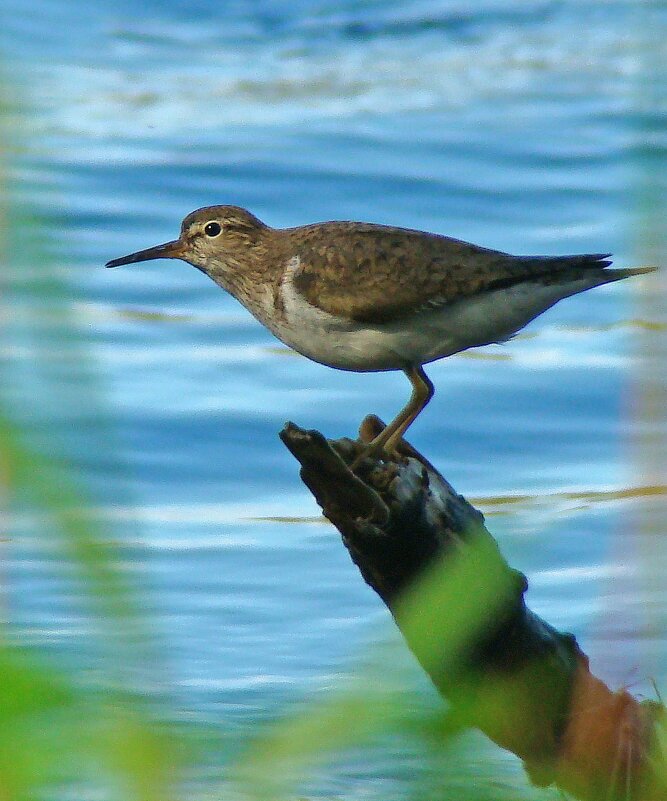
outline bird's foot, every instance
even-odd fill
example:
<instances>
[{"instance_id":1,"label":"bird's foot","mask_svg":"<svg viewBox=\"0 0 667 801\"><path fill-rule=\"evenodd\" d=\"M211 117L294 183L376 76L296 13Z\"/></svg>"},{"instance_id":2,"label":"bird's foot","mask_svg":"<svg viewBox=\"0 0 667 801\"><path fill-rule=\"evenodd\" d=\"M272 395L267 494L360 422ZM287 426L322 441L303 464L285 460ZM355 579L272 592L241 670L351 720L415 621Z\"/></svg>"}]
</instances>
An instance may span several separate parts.
<instances>
[{"instance_id":1,"label":"bird's foot","mask_svg":"<svg viewBox=\"0 0 667 801\"><path fill-rule=\"evenodd\" d=\"M359 438L362 444L358 453L349 466L351 471L355 473L364 462L371 464L381 459L386 462L403 463L409 458L413 458L435 472L434 466L407 441L401 437L396 441L391 437L384 441L382 435L386 428L384 422L375 415L367 415L359 427Z\"/></svg>"},{"instance_id":2,"label":"bird's foot","mask_svg":"<svg viewBox=\"0 0 667 801\"><path fill-rule=\"evenodd\" d=\"M359 438L363 444L359 453L350 465L350 469L355 473L363 461L383 459L390 461L398 461L403 458L399 450L404 441L399 440L397 448L381 436L386 427L383 421L375 415L368 415L362 422L359 429Z\"/></svg>"},{"instance_id":3,"label":"bird's foot","mask_svg":"<svg viewBox=\"0 0 667 801\"><path fill-rule=\"evenodd\" d=\"M349 466L352 472L357 472L359 468L364 462L369 463L381 459L393 459L394 454L388 454L381 446L377 447L370 445L362 446L361 450Z\"/></svg>"}]
</instances>

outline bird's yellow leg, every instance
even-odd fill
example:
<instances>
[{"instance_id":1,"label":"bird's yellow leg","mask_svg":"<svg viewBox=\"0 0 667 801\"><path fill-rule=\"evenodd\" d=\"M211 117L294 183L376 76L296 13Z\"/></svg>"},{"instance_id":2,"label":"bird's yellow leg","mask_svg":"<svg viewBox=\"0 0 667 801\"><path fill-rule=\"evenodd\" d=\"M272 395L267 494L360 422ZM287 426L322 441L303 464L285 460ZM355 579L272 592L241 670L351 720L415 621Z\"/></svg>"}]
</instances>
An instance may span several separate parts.
<instances>
[{"instance_id":1,"label":"bird's yellow leg","mask_svg":"<svg viewBox=\"0 0 667 801\"><path fill-rule=\"evenodd\" d=\"M391 452L395 451L398 444L406 431L429 402L434 395L434 387L421 366L407 369L403 371L411 382L413 390L410 400L406 406L392 423L387 427L391 429L388 434L386 428L376 439L384 438L381 445L386 451Z\"/></svg>"},{"instance_id":2,"label":"bird's yellow leg","mask_svg":"<svg viewBox=\"0 0 667 801\"><path fill-rule=\"evenodd\" d=\"M375 454L381 451L393 452L405 432L428 403L434 394L434 387L421 366L403 369L406 375L410 381L413 389L411 397L406 405L390 424L386 426L366 447L358 459L352 464L353 469L364 456Z\"/></svg>"}]
</instances>

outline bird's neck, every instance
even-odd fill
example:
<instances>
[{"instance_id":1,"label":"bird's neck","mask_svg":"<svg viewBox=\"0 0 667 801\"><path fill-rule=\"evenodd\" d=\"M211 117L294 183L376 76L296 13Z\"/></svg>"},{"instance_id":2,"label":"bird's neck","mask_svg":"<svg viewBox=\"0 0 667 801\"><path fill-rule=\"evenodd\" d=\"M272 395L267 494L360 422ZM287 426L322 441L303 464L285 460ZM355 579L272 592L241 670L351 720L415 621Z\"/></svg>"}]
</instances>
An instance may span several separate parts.
<instances>
[{"instance_id":1,"label":"bird's neck","mask_svg":"<svg viewBox=\"0 0 667 801\"><path fill-rule=\"evenodd\" d=\"M276 313L278 301L278 293L286 256L286 247L278 231L267 229L255 242L244 244L244 247L227 251L218 258L209 259L205 267L197 266L219 285L235 297L256 317L266 325L268 316Z\"/></svg>"}]
</instances>

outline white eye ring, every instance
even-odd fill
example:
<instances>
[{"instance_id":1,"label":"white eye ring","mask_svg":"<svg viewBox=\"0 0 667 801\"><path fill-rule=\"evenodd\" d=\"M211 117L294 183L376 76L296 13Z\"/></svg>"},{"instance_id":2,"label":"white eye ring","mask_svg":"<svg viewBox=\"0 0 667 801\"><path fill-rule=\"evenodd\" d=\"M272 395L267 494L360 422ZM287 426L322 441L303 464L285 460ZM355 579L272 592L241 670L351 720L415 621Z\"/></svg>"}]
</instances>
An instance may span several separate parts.
<instances>
[{"instance_id":1,"label":"white eye ring","mask_svg":"<svg viewBox=\"0 0 667 801\"><path fill-rule=\"evenodd\" d=\"M222 227L219 222L215 221L209 221L204 227L204 232L208 237L213 238L219 236L222 231Z\"/></svg>"}]
</instances>

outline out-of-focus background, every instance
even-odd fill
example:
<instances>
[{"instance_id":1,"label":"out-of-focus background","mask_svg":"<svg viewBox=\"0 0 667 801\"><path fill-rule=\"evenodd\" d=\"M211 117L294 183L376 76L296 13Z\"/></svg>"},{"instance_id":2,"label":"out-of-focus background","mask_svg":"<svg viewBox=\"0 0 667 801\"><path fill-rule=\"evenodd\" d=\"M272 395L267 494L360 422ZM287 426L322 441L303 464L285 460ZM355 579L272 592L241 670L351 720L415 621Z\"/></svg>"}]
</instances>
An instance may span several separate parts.
<instances>
[{"instance_id":1,"label":"out-of-focus background","mask_svg":"<svg viewBox=\"0 0 667 801\"><path fill-rule=\"evenodd\" d=\"M441 703L403 648L383 605L361 581L332 527L324 522L276 434L287 418L335 437L355 434L359 420L370 411L389 419L405 402L409 385L400 374L353 375L318 366L286 350L215 284L183 263L165 261L105 271L106 260L176 237L182 216L200 206L222 202L246 206L270 225L289 226L329 219L356 219L432 230L516 253L613 252L617 265L662 264L662 274L617 284L562 302L507 345L484 348L430 366L437 396L409 434L456 488L480 507L509 562L530 577L529 604L552 624L576 634L597 676L649 698L667 679L665 560L667 261L667 7L647 0L361 0L265 0L207 3L164 0L71 3L4 0L1 40L4 131L0 396L4 418L0 478L10 500L3 513L1 598L7 641L47 660L68 687L117 686L157 705L160 725L187 729L216 742L190 761L189 795L220 798L233 745L265 721L318 697L356 670L360 656L381 642L425 707ZM407 799L421 760L394 740L342 758L310 778L302 791L307 798ZM451 770L470 773L482 791L534 798L517 760L474 737ZM60 790L43 790L44 797L68 797L62 776Z\"/></svg>"}]
</instances>

